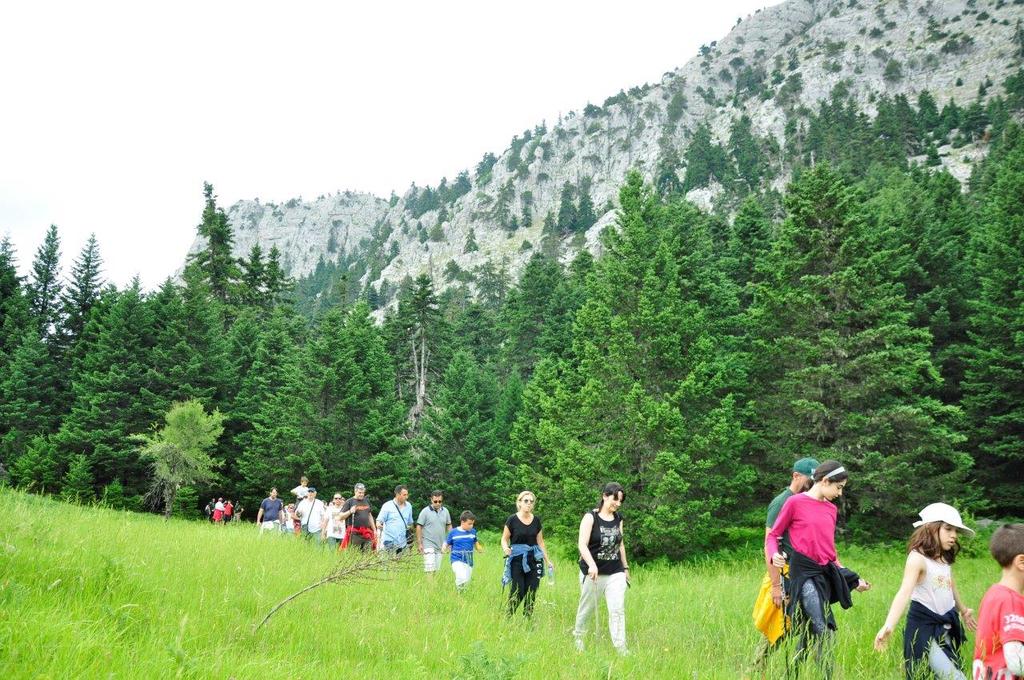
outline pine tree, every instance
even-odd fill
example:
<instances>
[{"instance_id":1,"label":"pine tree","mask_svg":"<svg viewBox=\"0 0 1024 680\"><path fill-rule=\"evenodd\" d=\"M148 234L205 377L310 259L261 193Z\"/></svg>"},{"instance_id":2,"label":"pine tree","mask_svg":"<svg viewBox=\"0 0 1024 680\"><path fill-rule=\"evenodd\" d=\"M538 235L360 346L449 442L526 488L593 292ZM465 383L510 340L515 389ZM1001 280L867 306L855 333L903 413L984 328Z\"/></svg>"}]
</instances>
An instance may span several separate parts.
<instances>
[{"instance_id":1,"label":"pine tree","mask_svg":"<svg viewBox=\"0 0 1024 680\"><path fill-rule=\"evenodd\" d=\"M94 498L93 481L87 457L81 453L71 458L67 474L65 476L61 493L61 499L67 502L82 503L89 502Z\"/></svg>"},{"instance_id":2,"label":"pine tree","mask_svg":"<svg viewBox=\"0 0 1024 680\"><path fill-rule=\"evenodd\" d=\"M570 182L565 182L561 192L557 220L558 229L561 234L568 234L573 232L577 223L577 211L575 201L575 189Z\"/></svg>"},{"instance_id":3,"label":"pine tree","mask_svg":"<svg viewBox=\"0 0 1024 680\"><path fill-rule=\"evenodd\" d=\"M59 490L62 476L61 469L63 465L57 447L50 437L39 435L30 440L23 454L15 460L11 467L10 474L13 483L17 486L28 491L43 493Z\"/></svg>"},{"instance_id":4,"label":"pine tree","mask_svg":"<svg viewBox=\"0 0 1024 680\"><path fill-rule=\"evenodd\" d=\"M432 403L423 418L423 454L417 459L416 476L421 496L426 496L433 488L445 489L446 501L453 507L468 507L472 505L481 509L481 521L496 521L498 517L490 515L490 510L499 506L500 501L493 487L495 459L498 453L495 431L495 411L498 395L498 385L493 375L478 366L469 353L462 351L456 353L445 372Z\"/></svg>"},{"instance_id":5,"label":"pine tree","mask_svg":"<svg viewBox=\"0 0 1024 680\"><path fill-rule=\"evenodd\" d=\"M557 530L571 532L579 518L563 509L587 505L600 484L615 478L625 485L636 510L634 554L682 555L713 539L711 513L724 516L741 495L736 489L750 483L753 471L743 466L739 455L745 439L733 401L719 385L713 323L700 298L716 298L700 279L708 272L688 270L710 257L710 236L694 209L666 209L636 172L630 174L620 194L621 210L616 228L604 232L605 253L588 279L587 299L575 314L572 352L575 362L561 379L548 361L539 362L523 396L523 407L511 434L514 454L506 472L533 467L539 492L552 500L544 520ZM696 470L714 470L698 476Z\"/></svg>"},{"instance_id":6,"label":"pine tree","mask_svg":"<svg viewBox=\"0 0 1024 680\"><path fill-rule=\"evenodd\" d=\"M682 161L676 148L667 139L662 142L657 166L655 172L655 186L658 193L664 200L682 192L683 184L678 177L678 170L682 165Z\"/></svg>"},{"instance_id":7,"label":"pine tree","mask_svg":"<svg viewBox=\"0 0 1024 680\"><path fill-rule=\"evenodd\" d=\"M1019 481L1024 474L1024 351L1021 341L1024 335L1021 293L1024 288L1024 210L1020 198L1024 189L1024 133L1018 125L1012 125L988 160L982 183L981 205L971 246L978 286L971 302L969 334L973 343L969 350L964 383L964 406L971 419L971 446L976 451L977 475L987 490L986 497L997 512L1016 512Z\"/></svg>"},{"instance_id":8,"label":"pine tree","mask_svg":"<svg viewBox=\"0 0 1024 680\"><path fill-rule=\"evenodd\" d=\"M585 232L596 223L597 219L595 212L593 201L590 194L590 183L589 179L580 183L577 192L579 199L574 227L574 231L579 232Z\"/></svg>"},{"instance_id":9,"label":"pine tree","mask_svg":"<svg viewBox=\"0 0 1024 680\"><path fill-rule=\"evenodd\" d=\"M41 338L46 338L49 345L61 325L61 310L60 299L62 288L60 281L60 242L56 225L50 225L43 243L39 248L32 265L32 271L28 287L30 310L34 323Z\"/></svg>"},{"instance_id":10,"label":"pine tree","mask_svg":"<svg viewBox=\"0 0 1024 680\"><path fill-rule=\"evenodd\" d=\"M263 286L267 302L271 306L282 305L291 305L293 301L291 296L294 288L294 281L287 276L282 265L279 248L275 245L270 248L265 269Z\"/></svg>"},{"instance_id":11,"label":"pine tree","mask_svg":"<svg viewBox=\"0 0 1024 680\"><path fill-rule=\"evenodd\" d=\"M685 155L686 176L683 184L682 191L687 192L693 189L707 186L713 179L724 183L728 178L728 163L725 150L719 144L713 144L710 128L702 123L695 130Z\"/></svg>"},{"instance_id":12,"label":"pine tree","mask_svg":"<svg viewBox=\"0 0 1024 680\"><path fill-rule=\"evenodd\" d=\"M47 347L39 337L36 328L29 328L24 332L21 345L16 348L0 381L0 394L4 395L0 403L0 463L9 465L23 454L31 438L36 435L44 435L54 432L59 424L61 408L61 382L59 368L53 361Z\"/></svg>"},{"instance_id":13,"label":"pine tree","mask_svg":"<svg viewBox=\"0 0 1024 680\"><path fill-rule=\"evenodd\" d=\"M503 363L514 368L522 375L529 377L534 364L544 353L540 342L550 324L564 324L565 320L552 315L556 303L555 296L563 277L559 264L537 253L529 261L523 271L519 284L510 294L501 314L501 332L505 340L502 349Z\"/></svg>"},{"instance_id":14,"label":"pine tree","mask_svg":"<svg viewBox=\"0 0 1024 680\"><path fill-rule=\"evenodd\" d=\"M764 158L757 140L752 131L752 122L748 115L743 115L733 121L730 130L730 136L728 144L729 154L735 166L738 176L744 183L748 191L755 189L758 185L765 166Z\"/></svg>"},{"instance_id":15,"label":"pine tree","mask_svg":"<svg viewBox=\"0 0 1024 680\"><path fill-rule=\"evenodd\" d=\"M903 287L888 277L898 254L867 222L859 194L849 188L826 163L817 165L794 184L784 202L789 214L762 269L765 280L757 285L750 323L756 330L758 363L772 366L775 373L766 383L759 412L761 432L771 432L767 464L777 469L804 455L841 460L859 482L857 492L846 499L858 509L852 520L876 532L881 523L911 514L935 498L959 496L971 460L959 448L963 438L954 431L961 412L927 395L936 389L940 377L929 356L929 331L913 328Z\"/></svg>"},{"instance_id":16,"label":"pine tree","mask_svg":"<svg viewBox=\"0 0 1024 680\"><path fill-rule=\"evenodd\" d=\"M62 296L62 303L66 320L63 329L66 335L65 341L70 347L78 342L82 337L92 309L99 301L102 288L104 284L101 274L102 261L95 235L92 233L72 268L71 279Z\"/></svg>"},{"instance_id":17,"label":"pine tree","mask_svg":"<svg viewBox=\"0 0 1024 680\"><path fill-rule=\"evenodd\" d=\"M918 128L922 139L934 133L938 130L940 123L940 116L935 98L927 90L923 90L918 94L917 105L917 116Z\"/></svg>"},{"instance_id":18,"label":"pine tree","mask_svg":"<svg viewBox=\"0 0 1024 680\"><path fill-rule=\"evenodd\" d=\"M241 386L232 410L233 449L237 458L238 490L244 501L252 506L260 501L267 490L281 479L289 479L304 471L304 465L290 467L285 459L288 454L302 446L300 434L294 429L299 412L295 391L302 384L298 372L298 350L290 317L278 309L270 318L262 330L256 334L255 352L250 366L237 368Z\"/></svg>"},{"instance_id":19,"label":"pine tree","mask_svg":"<svg viewBox=\"0 0 1024 680\"><path fill-rule=\"evenodd\" d=\"M240 299L243 304L252 307L268 307L267 293L264 289L267 274L261 247L257 243L251 247L248 259L240 262L241 266Z\"/></svg>"},{"instance_id":20,"label":"pine tree","mask_svg":"<svg viewBox=\"0 0 1024 680\"><path fill-rule=\"evenodd\" d=\"M217 206L212 185L204 183L205 206L203 211L201 223L197 226L197 233L204 242L204 248L189 256L189 266L198 269L197 277L208 285L212 295L221 303L230 306L235 302L238 283L241 273L232 253L234 238L233 231L223 210Z\"/></svg>"},{"instance_id":21,"label":"pine tree","mask_svg":"<svg viewBox=\"0 0 1024 680\"><path fill-rule=\"evenodd\" d=\"M7 363L17 347L21 344L24 331L29 325L29 302L22 278L17 273L15 252L9 238L5 236L0 243L0 372L5 372Z\"/></svg>"},{"instance_id":22,"label":"pine tree","mask_svg":"<svg viewBox=\"0 0 1024 680\"><path fill-rule=\"evenodd\" d=\"M102 487L116 479L121 479L129 495L138 495L146 489L148 477L131 437L147 430L158 417L164 404L161 398L150 390L148 368L153 341L153 319L141 293L139 283L136 279L129 288L121 292L97 321L97 337L94 349L83 359L81 373L73 385L74 403L56 438L58 449L67 455L86 454L97 487Z\"/></svg>"},{"instance_id":23,"label":"pine tree","mask_svg":"<svg viewBox=\"0 0 1024 680\"><path fill-rule=\"evenodd\" d=\"M740 205L730 231L728 248L731 267L734 281L741 291L741 296L745 304L749 304L751 295L749 291L744 291L748 284L754 282L756 262L765 255L770 245L772 226L762 207L762 200L751 195Z\"/></svg>"}]
</instances>

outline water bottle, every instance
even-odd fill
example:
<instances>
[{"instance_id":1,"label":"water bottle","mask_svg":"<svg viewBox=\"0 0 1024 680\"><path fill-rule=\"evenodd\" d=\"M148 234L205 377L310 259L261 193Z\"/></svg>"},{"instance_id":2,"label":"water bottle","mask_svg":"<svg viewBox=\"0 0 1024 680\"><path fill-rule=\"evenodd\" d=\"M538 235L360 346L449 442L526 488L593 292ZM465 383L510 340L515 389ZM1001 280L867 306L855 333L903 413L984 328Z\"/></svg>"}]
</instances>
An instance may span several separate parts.
<instances>
[{"instance_id":1,"label":"water bottle","mask_svg":"<svg viewBox=\"0 0 1024 680\"><path fill-rule=\"evenodd\" d=\"M554 586L555 580L554 568L553 565L548 565L547 572L547 584L550 586Z\"/></svg>"}]
</instances>

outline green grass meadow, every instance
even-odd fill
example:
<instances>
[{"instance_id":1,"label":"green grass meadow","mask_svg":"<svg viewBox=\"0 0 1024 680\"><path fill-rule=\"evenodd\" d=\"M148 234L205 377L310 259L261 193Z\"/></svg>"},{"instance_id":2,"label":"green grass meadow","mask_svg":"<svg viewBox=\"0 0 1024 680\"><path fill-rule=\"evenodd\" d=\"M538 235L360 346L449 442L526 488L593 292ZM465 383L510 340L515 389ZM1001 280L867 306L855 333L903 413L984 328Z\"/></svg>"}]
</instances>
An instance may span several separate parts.
<instances>
[{"instance_id":1,"label":"green grass meadow","mask_svg":"<svg viewBox=\"0 0 1024 680\"><path fill-rule=\"evenodd\" d=\"M618 657L610 646L602 605L596 636L582 655L575 651L571 635L578 595L577 568L569 557L556 558L556 583L541 586L533 620L505 616L500 581L502 562L496 532L487 532L468 591L457 595L447 563L433 578L423 575L420 558L378 580L354 579L317 588L286 605L257 633L253 628L277 602L324 576L341 559L292 537L260 536L252 523L223 527L62 503L9 490L0 490L0 678L408 678L599 678L631 676L649 678L740 678L748 667L759 635L752 625L751 608L763 571L755 546L747 561L725 560L636 568L626 602L629 657ZM868 550L839 546L842 560L875 584L871 592L855 595L855 608L838 612L837 678L900 679L900 637L880 656L870 647L901 577L903 556L898 548ZM980 557L963 558L953 567L962 596L975 608L986 588L998 578L998 567L979 549ZM784 654L776 654L767 677L783 677ZM568 545L573 537L548 537ZM970 657L973 636L964 651Z\"/></svg>"}]
</instances>

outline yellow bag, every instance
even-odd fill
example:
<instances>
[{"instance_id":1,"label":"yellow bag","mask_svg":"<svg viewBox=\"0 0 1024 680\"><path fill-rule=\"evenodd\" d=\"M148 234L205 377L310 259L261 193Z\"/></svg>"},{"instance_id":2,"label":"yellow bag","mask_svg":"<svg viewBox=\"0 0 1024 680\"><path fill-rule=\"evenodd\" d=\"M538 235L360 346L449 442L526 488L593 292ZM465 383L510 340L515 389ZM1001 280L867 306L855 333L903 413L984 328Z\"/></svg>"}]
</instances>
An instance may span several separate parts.
<instances>
[{"instance_id":1,"label":"yellow bag","mask_svg":"<svg viewBox=\"0 0 1024 680\"><path fill-rule=\"evenodd\" d=\"M755 602L752 615L755 627L764 634L770 644L774 644L786 631L789 626L789 622L782 608L776 607L772 601L770 576L766 573L763 578L759 592Z\"/></svg>"}]
</instances>

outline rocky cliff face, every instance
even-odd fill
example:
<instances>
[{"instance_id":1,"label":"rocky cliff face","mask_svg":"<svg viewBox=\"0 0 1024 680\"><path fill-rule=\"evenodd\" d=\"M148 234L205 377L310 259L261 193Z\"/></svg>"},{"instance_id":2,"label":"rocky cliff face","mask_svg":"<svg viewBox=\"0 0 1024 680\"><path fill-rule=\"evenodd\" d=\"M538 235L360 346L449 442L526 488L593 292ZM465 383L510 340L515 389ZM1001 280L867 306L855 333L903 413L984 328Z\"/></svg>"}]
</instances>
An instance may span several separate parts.
<instances>
[{"instance_id":1,"label":"rocky cliff face","mask_svg":"<svg viewBox=\"0 0 1024 680\"><path fill-rule=\"evenodd\" d=\"M708 125L716 142L728 139L731 122L746 113L756 135L785 148L787 122L812 111L842 82L863 110L873 116L878 96L905 94L912 103L921 89L931 91L940 106L951 99L963 105L977 98L980 86L988 83L987 96L999 95L1004 79L1020 67L1023 0L793 0L742 19L724 39L706 46L681 68L665 74L659 83L634 88L567 116L549 129L542 125L516 136L504 154L470 172L471 187L424 212L421 193L412 190L390 202L367 194L344 192L310 202L294 199L283 205L262 205L257 201L241 201L228 210L240 258L257 242L266 250L277 244L293 277L310 273L321 258L332 260L342 253L367 261L361 282L364 287L429 272L443 289L443 272L464 272L471 286L473 271L489 262L505 266L513 279L541 242L545 215L557 214L562 186L588 184L598 221L585 232L561 239L559 254L566 261L583 247L599 251L599 232L612 221L619 188L628 169L635 168L650 180L662 156L673 151L682 159L698 124ZM939 148L942 164L963 180L984 149L970 144L959 149ZM710 208L725 189L713 182L687 194L696 203ZM781 189L789 178L783 166L771 182Z\"/></svg>"}]
</instances>

